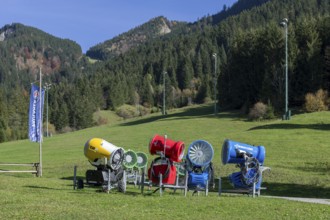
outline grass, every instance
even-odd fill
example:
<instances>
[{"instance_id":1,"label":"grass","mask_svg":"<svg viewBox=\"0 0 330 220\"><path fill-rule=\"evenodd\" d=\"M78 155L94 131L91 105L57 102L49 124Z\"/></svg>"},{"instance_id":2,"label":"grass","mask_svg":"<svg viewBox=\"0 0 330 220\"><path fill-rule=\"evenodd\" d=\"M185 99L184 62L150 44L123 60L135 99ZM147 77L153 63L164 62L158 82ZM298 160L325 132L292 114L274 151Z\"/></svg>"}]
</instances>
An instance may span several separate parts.
<instances>
[{"instance_id":1,"label":"grass","mask_svg":"<svg viewBox=\"0 0 330 220\"><path fill-rule=\"evenodd\" d=\"M114 190L107 194L99 192L99 188L86 188L74 191L72 186L73 166L78 164L78 176L84 177L86 169L94 169L83 155L83 146L88 139L94 137L100 137L118 146L147 153L150 163L153 157L148 154L148 142L154 134L167 134L170 139L184 141L187 149L191 142L198 139L206 140L212 144L215 152L213 162L215 166L216 176L220 176L224 179L231 173L239 170L233 165L222 165L220 156L222 144L225 139L229 139L254 145L263 145L266 149L265 165L272 168L271 172L265 174L263 184L267 189L261 194L263 195L321 198L330 199L330 142L329 138L330 122L330 112L294 115L290 121L277 120L262 122L251 122L234 112L222 112L216 117L212 114L213 110L212 106L206 105L172 111L166 117L155 115L128 120L65 134L58 135L45 139L43 145L43 178L35 178L30 174L0 174L0 219L99 219L103 218L128 219L184 219L322 219L326 219L330 216L329 206L260 197L256 199L242 195L236 196L228 193L218 198L217 193L210 193L208 197L203 196L192 196L190 191L185 198L180 191L174 194L167 191L162 198L157 194L146 193L141 195L138 189L128 185L127 194L122 194ZM0 162L15 162L19 163L34 162L39 161L38 144L25 140L0 144Z\"/></svg>"}]
</instances>

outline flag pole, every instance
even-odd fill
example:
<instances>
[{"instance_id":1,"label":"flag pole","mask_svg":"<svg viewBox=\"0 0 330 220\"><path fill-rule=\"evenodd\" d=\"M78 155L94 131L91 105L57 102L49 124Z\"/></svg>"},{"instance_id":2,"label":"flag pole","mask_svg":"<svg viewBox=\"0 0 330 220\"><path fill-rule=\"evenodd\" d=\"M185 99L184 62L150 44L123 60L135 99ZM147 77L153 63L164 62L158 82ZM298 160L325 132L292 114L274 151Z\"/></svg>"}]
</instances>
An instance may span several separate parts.
<instances>
[{"instance_id":1,"label":"flag pole","mask_svg":"<svg viewBox=\"0 0 330 220\"><path fill-rule=\"evenodd\" d=\"M39 84L39 99L40 115L39 113L40 133L39 150L39 175L37 176L41 177L42 175L42 142L43 138L42 121L42 110L41 112L42 106L42 78L41 67L39 67L39 79L40 77Z\"/></svg>"}]
</instances>

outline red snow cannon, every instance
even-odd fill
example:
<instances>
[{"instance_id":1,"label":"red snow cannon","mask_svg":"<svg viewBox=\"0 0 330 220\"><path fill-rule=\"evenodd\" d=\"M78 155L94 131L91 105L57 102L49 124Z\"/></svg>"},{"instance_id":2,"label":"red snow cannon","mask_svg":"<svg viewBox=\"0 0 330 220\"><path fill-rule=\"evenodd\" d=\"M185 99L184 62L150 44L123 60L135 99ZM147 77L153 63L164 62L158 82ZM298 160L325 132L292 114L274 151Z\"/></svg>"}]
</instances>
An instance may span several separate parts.
<instances>
[{"instance_id":1,"label":"red snow cannon","mask_svg":"<svg viewBox=\"0 0 330 220\"><path fill-rule=\"evenodd\" d=\"M151 140L149 146L149 150L150 154L154 155L157 154L162 154L166 157L175 162L181 162L182 159L184 155L184 149L185 147L184 142L180 141L174 141L170 139L167 139L166 134L165 136L155 135Z\"/></svg>"}]
</instances>

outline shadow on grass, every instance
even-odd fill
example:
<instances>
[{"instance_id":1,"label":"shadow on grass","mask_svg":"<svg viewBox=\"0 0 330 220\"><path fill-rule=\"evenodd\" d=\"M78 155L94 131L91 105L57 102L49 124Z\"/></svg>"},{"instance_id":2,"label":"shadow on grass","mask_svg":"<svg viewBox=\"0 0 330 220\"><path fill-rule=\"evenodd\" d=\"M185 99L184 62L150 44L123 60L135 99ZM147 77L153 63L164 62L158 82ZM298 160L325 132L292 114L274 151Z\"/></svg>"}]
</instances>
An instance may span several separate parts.
<instances>
[{"instance_id":1,"label":"shadow on grass","mask_svg":"<svg viewBox=\"0 0 330 220\"><path fill-rule=\"evenodd\" d=\"M266 189L261 190L261 195L275 196L286 197L292 197L311 198L326 199L330 199L330 188L323 187L319 186L308 185L289 183L281 183L263 182L261 186ZM234 188L230 183L228 178L223 177L221 180L222 182L222 190L234 190ZM215 189L210 189L211 192L218 192L218 180L216 179ZM248 194L246 193L240 193L243 194Z\"/></svg>"},{"instance_id":2,"label":"shadow on grass","mask_svg":"<svg viewBox=\"0 0 330 220\"><path fill-rule=\"evenodd\" d=\"M51 190L68 190L66 189L55 188L47 187L39 186L31 185L27 185L23 187L34 189L38 189Z\"/></svg>"},{"instance_id":3,"label":"shadow on grass","mask_svg":"<svg viewBox=\"0 0 330 220\"><path fill-rule=\"evenodd\" d=\"M302 171L317 173L323 174L327 175L326 174L330 175L330 163L328 162L317 162L313 163L309 162L306 162L301 166L296 167L297 170L304 170Z\"/></svg>"},{"instance_id":4,"label":"shadow on grass","mask_svg":"<svg viewBox=\"0 0 330 220\"><path fill-rule=\"evenodd\" d=\"M165 115L153 116L147 118L143 118L139 120L135 120L130 122L122 123L121 126L126 126L137 125L152 122L159 120L165 119L168 120L177 120L177 118L183 119L202 118L213 118L217 119L226 118L231 118L234 120L240 119L241 115L237 113L218 113L215 117L213 106L207 105L195 108L190 108L182 112L177 113L173 113Z\"/></svg>"},{"instance_id":5,"label":"shadow on grass","mask_svg":"<svg viewBox=\"0 0 330 220\"><path fill-rule=\"evenodd\" d=\"M313 198L328 199L330 198L330 188L328 188L317 186L305 185L299 184L277 183L269 183L265 182L262 186L267 188L266 190L262 190L261 194L264 195L278 196L293 197Z\"/></svg>"},{"instance_id":6,"label":"shadow on grass","mask_svg":"<svg viewBox=\"0 0 330 220\"><path fill-rule=\"evenodd\" d=\"M73 182L74 176L70 176L68 177L63 177L59 179L66 180L72 180ZM77 181L79 179L83 179L86 177L84 176L76 176Z\"/></svg>"},{"instance_id":7,"label":"shadow on grass","mask_svg":"<svg viewBox=\"0 0 330 220\"><path fill-rule=\"evenodd\" d=\"M275 124L258 126L251 128L248 130L253 130L270 129L310 129L319 130L323 130L327 131L330 130L330 124L321 124L323 123L317 124L293 124L283 123L281 124Z\"/></svg>"}]
</instances>

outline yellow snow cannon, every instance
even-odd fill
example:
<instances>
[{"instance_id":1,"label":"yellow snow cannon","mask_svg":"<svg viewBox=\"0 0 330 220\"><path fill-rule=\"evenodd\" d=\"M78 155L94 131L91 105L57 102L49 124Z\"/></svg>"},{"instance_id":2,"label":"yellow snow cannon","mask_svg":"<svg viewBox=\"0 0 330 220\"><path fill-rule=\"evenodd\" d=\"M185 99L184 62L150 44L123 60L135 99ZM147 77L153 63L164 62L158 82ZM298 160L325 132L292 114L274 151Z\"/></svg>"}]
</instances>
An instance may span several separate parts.
<instances>
[{"instance_id":1,"label":"yellow snow cannon","mask_svg":"<svg viewBox=\"0 0 330 220\"><path fill-rule=\"evenodd\" d=\"M118 170L122 165L122 164L124 157L124 151L123 149L112 144L103 139L99 138L92 138L86 142L84 149L84 153L85 155L93 166L100 168L105 166L113 170Z\"/></svg>"}]
</instances>

